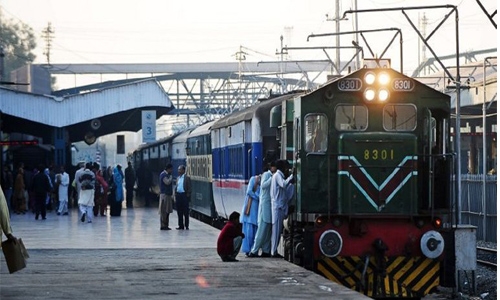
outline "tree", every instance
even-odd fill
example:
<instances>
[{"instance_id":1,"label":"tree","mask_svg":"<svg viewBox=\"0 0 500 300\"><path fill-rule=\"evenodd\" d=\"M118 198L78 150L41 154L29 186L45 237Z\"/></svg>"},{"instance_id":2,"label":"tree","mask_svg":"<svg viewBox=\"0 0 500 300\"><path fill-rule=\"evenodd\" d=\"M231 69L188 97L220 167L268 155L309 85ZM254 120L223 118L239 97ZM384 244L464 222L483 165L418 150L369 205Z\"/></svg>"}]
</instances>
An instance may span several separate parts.
<instances>
[{"instance_id":1,"label":"tree","mask_svg":"<svg viewBox=\"0 0 500 300\"><path fill-rule=\"evenodd\" d=\"M28 25L20 21L14 23L14 20L4 20L0 14L0 46L3 47L5 56L4 59L4 68L3 72L4 78L8 78L11 71L23 66L34 61L36 57L32 51L36 48L36 38L33 29Z\"/></svg>"}]
</instances>

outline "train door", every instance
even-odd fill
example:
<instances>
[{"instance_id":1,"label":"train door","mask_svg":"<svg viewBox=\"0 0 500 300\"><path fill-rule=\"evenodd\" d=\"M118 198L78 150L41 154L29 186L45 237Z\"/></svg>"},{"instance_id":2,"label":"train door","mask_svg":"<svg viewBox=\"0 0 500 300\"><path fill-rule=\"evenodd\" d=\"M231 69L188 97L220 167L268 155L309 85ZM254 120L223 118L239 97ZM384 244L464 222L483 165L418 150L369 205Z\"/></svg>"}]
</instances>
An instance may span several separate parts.
<instances>
[{"instance_id":1,"label":"train door","mask_svg":"<svg viewBox=\"0 0 500 300\"><path fill-rule=\"evenodd\" d=\"M451 192L450 172L453 165L453 158L447 153L449 150L448 144L449 138L449 120L444 117L447 114L437 111L426 109L424 119L424 157L429 157L425 162L424 169L429 170L427 177L423 180L426 192L425 198L428 199L427 203L423 203L427 209L440 208L445 208L449 207L449 203Z\"/></svg>"},{"instance_id":2,"label":"train door","mask_svg":"<svg viewBox=\"0 0 500 300\"><path fill-rule=\"evenodd\" d=\"M307 179L302 182L302 202L301 200L302 209L310 212L323 211L326 206L330 203L328 198L330 186L327 182L328 178L328 158L326 154L328 145L328 119L326 115L322 113L312 113L305 116L302 130L305 139L304 143L305 158L302 162L302 176Z\"/></svg>"}]
</instances>

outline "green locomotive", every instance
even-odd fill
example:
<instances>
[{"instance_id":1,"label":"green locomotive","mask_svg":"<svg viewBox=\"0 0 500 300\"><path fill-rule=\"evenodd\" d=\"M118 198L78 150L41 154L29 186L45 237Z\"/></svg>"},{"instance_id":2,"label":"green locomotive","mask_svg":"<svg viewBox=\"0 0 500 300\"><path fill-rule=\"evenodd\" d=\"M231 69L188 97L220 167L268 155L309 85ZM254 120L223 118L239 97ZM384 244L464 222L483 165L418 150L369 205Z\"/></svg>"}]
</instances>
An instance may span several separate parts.
<instances>
[{"instance_id":1,"label":"green locomotive","mask_svg":"<svg viewBox=\"0 0 500 300\"><path fill-rule=\"evenodd\" d=\"M451 178L453 162L450 134L450 97L388 67L366 67L329 82L318 89L298 96L283 103L271 113L271 123L280 129L281 157L287 157L296 170L296 192L284 235L284 251L286 259L319 273L330 279L374 298L395 297L420 298L439 285L445 244L442 236L443 224L449 224L451 213Z\"/></svg>"}]
</instances>

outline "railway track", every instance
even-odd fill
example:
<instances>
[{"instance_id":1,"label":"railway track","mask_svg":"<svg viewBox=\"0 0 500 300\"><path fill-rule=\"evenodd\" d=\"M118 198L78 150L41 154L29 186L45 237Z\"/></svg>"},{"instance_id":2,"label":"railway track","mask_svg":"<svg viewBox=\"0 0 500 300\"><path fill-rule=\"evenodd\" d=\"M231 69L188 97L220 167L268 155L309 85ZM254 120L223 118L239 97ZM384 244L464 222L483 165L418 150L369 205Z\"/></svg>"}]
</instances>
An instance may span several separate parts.
<instances>
[{"instance_id":1,"label":"railway track","mask_svg":"<svg viewBox=\"0 0 500 300\"><path fill-rule=\"evenodd\" d=\"M496 249L487 248L483 247L477 247L477 263L491 268L497 268L497 262L496 264L497 259L496 257L497 253Z\"/></svg>"}]
</instances>

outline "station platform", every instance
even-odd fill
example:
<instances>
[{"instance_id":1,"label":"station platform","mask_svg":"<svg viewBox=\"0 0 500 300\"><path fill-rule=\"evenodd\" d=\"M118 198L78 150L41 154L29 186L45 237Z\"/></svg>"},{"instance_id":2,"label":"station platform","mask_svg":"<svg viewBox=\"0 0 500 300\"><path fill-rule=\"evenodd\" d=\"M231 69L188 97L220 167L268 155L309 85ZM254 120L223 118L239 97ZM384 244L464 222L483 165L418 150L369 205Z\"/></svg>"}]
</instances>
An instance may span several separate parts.
<instances>
[{"instance_id":1,"label":"station platform","mask_svg":"<svg viewBox=\"0 0 500 300\"><path fill-rule=\"evenodd\" d=\"M272 258L248 258L238 255L239 262L222 262L216 252L216 242L220 230L190 218L190 230L177 230L177 216L175 211L170 216L170 231L161 231L157 207L139 207L131 209L123 209L120 217L98 216L90 223L80 221L77 209L71 209L69 215L59 217L55 212L47 213L47 220L35 220L34 214L11 215L11 225L15 236L22 239L30 255L26 268L9 275L4 257L0 254L0 299L136 299L345 299L351 300L368 298L282 259Z\"/></svg>"}]
</instances>

